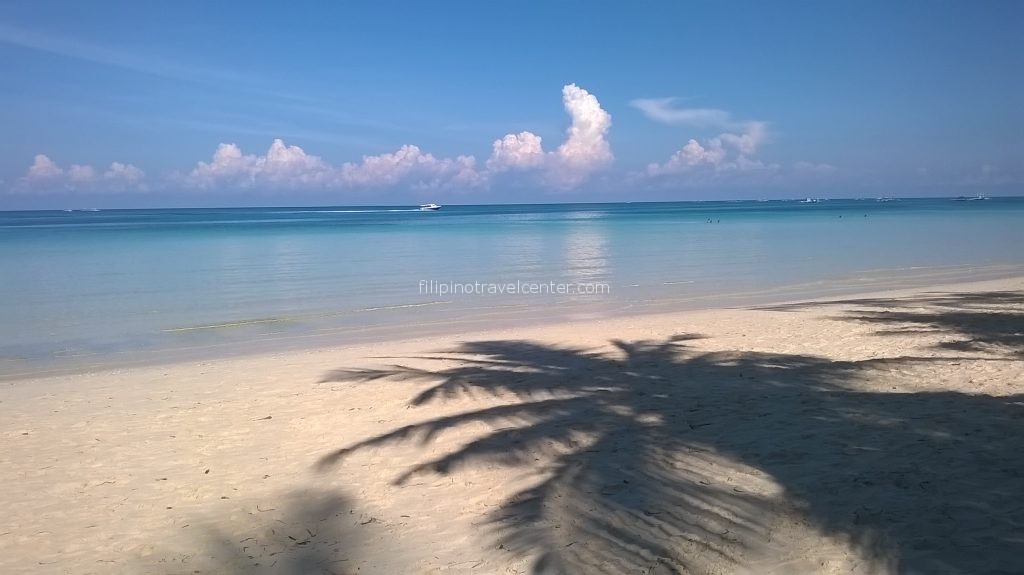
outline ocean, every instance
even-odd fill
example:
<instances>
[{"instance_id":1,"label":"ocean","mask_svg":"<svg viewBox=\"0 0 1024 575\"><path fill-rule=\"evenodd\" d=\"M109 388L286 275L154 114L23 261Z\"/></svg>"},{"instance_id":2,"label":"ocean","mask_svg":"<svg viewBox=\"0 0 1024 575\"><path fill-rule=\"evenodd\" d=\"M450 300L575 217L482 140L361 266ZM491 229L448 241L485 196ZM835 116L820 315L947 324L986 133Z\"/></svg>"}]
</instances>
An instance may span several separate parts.
<instances>
[{"instance_id":1,"label":"ocean","mask_svg":"<svg viewBox=\"0 0 1024 575\"><path fill-rule=\"evenodd\" d=\"M938 199L709 202L447 206L436 212L400 207L258 208L0 212L0 379L72 370L412 337L513 325L705 307L749 305L886 288L1021 275L1024 270L1024 198L992 198L981 202Z\"/></svg>"}]
</instances>

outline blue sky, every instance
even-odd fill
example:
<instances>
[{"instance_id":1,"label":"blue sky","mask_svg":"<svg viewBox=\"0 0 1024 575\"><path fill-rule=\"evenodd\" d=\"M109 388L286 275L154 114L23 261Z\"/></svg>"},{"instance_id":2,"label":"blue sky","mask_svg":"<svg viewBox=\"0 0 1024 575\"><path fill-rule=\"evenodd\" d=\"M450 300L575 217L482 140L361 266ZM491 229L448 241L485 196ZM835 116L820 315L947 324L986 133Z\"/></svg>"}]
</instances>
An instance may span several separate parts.
<instances>
[{"instance_id":1,"label":"blue sky","mask_svg":"<svg viewBox=\"0 0 1024 575\"><path fill-rule=\"evenodd\" d=\"M7 3L0 7L0 208L219 205L403 204L430 201L457 203L647 200L826 196L1005 194L1024 192L1024 33L1024 2L643 2L446 2L148 3L62 2Z\"/></svg>"}]
</instances>

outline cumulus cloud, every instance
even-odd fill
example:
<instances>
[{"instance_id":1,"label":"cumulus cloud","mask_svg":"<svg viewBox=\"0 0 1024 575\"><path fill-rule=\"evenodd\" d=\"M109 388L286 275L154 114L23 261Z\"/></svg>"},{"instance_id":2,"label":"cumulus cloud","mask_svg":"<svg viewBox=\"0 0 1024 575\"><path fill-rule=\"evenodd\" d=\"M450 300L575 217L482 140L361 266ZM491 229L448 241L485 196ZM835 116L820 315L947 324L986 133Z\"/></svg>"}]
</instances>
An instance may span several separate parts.
<instances>
[{"instance_id":1,"label":"cumulus cloud","mask_svg":"<svg viewBox=\"0 0 1024 575\"><path fill-rule=\"evenodd\" d=\"M37 155L25 175L19 179L19 186L26 189L97 189L122 190L132 186L148 189L172 186L200 189L250 189L273 190L330 189L366 189L403 186L412 189L467 189L485 187L497 176L514 172L535 172L545 183L558 188L572 188L615 160L608 139L612 118L592 93L572 83L562 88L562 102L570 121L563 142L553 151L544 151L541 137L531 132L510 133L493 142L490 157L480 165L474 156L437 157L414 145L405 145L392 152L363 156L360 161L333 165L295 145L286 144L282 139L274 139L264 154L246 153L235 143L220 143L209 160L197 162L191 169L145 183L145 174L133 165L114 161L105 172L88 165L73 164L65 170L46 155Z\"/></svg>"},{"instance_id":2,"label":"cumulus cloud","mask_svg":"<svg viewBox=\"0 0 1024 575\"><path fill-rule=\"evenodd\" d=\"M724 133L719 136L722 141L735 147L741 154L749 156L755 154L762 143L766 140L767 136L766 126L764 122L753 121L748 123L744 132L740 134Z\"/></svg>"},{"instance_id":3,"label":"cumulus cloud","mask_svg":"<svg viewBox=\"0 0 1024 575\"><path fill-rule=\"evenodd\" d=\"M683 174L692 174L695 180L705 181L732 173L766 171L777 171L778 165L765 163L756 157L769 136L766 122L757 121L738 122L727 111L711 108L686 108L677 106L678 99L674 98L635 99L630 104L650 119L664 124L699 127L713 127L725 130L717 135L700 141L692 137L664 163L652 163L647 166L646 176L659 177Z\"/></svg>"},{"instance_id":4,"label":"cumulus cloud","mask_svg":"<svg viewBox=\"0 0 1024 575\"><path fill-rule=\"evenodd\" d=\"M47 156L43 154L39 154L34 157L33 163L29 168L25 177L27 180L34 181L54 179L59 177L63 174L63 170L53 161Z\"/></svg>"},{"instance_id":5,"label":"cumulus cloud","mask_svg":"<svg viewBox=\"0 0 1024 575\"><path fill-rule=\"evenodd\" d=\"M650 163L647 168L647 174L651 176L663 176L701 170L719 173L726 172L765 170L775 170L779 166L772 164L767 164L753 157L768 136L764 122L749 122L742 133L723 133L707 140L703 144L694 139L689 139L687 143L664 163Z\"/></svg>"},{"instance_id":6,"label":"cumulus cloud","mask_svg":"<svg viewBox=\"0 0 1024 575\"><path fill-rule=\"evenodd\" d=\"M706 142L706 146L702 145L694 139L690 139L680 150L676 152L664 164L652 163L648 165L648 174L654 176L681 173L700 166L708 166L717 167L725 160L726 152L722 146L720 139L715 138Z\"/></svg>"},{"instance_id":7,"label":"cumulus cloud","mask_svg":"<svg viewBox=\"0 0 1024 575\"><path fill-rule=\"evenodd\" d=\"M684 108L674 106L679 98L643 98L631 100L630 105L639 110L647 117L652 120L669 125L684 125L701 127L706 126L725 126L731 124L731 118L729 113L723 110L711 108Z\"/></svg>"},{"instance_id":8,"label":"cumulus cloud","mask_svg":"<svg viewBox=\"0 0 1024 575\"><path fill-rule=\"evenodd\" d=\"M436 178L455 169L457 161L449 159L438 159L429 153L425 153L416 145L405 145L395 152L364 157L360 163L344 163L338 173L338 180L341 184L369 187L393 185L407 178Z\"/></svg>"},{"instance_id":9,"label":"cumulus cloud","mask_svg":"<svg viewBox=\"0 0 1024 575\"><path fill-rule=\"evenodd\" d=\"M566 112L570 115L571 124L567 131L567 139L558 149L557 153L563 165L572 172L569 176L574 179L584 177L586 173L604 166L614 160L606 137L611 126L611 117L600 105L596 97L574 84L563 87L563 101Z\"/></svg>"},{"instance_id":10,"label":"cumulus cloud","mask_svg":"<svg viewBox=\"0 0 1024 575\"><path fill-rule=\"evenodd\" d=\"M65 170L44 154L38 154L24 176L19 181L14 189L22 191L36 190L51 191L61 190L80 191L122 191L131 186L140 187L146 174L134 165L117 162L112 163L106 171L100 172L90 165L73 164Z\"/></svg>"},{"instance_id":11,"label":"cumulus cloud","mask_svg":"<svg viewBox=\"0 0 1024 575\"><path fill-rule=\"evenodd\" d=\"M300 184L304 185L320 182L327 176L329 169L319 156L308 155L300 146L287 145L280 139L275 139L265 155L256 165L256 170L270 181L291 184Z\"/></svg>"},{"instance_id":12,"label":"cumulus cloud","mask_svg":"<svg viewBox=\"0 0 1024 575\"><path fill-rule=\"evenodd\" d=\"M595 96L574 84L568 84L562 89L563 105L570 118L565 141L553 152L544 152L541 137L531 132L510 133L492 143L492 154L481 169L473 155L461 155L454 158L438 158L414 145L404 145L394 152L365 156L358 162L347 162L335 167L295 146L289 146L277 138L265 155L245 155L236 144L220 144L210 162L199 162L185 179L187 183L200 188L231 186L242 187L300 187L374 188L406 185L414 189L471 188L485 186L494 175L514 171L540 170L548 182L560 187L573 187L611 162L614 158L607 139L612 117L603 109Z\"/></svg>"},{"instance_id":13,"label":"cumulus cloud","mask_svg":"<svg viewBox=\"0 0 1024 575\"><path fill-rule=\"evenodd\" d=\"M186 182L200 188L208 188L221 186L238 187L265 186L306 186L324 183L329 177L331 169L317 156L309 155L300 147L287 145L280 139L275 139L266 153L261 156L243 154L237 145L223 143L219 145L210 162L199 162L186 178Z\"/></svg>"},{"instance_id":14,"label":"cumulus cloud","mask_svg":"<svg viewBox=\"0 0 1024 575\"><path fill-rule=\"evenodd\" d=\"M512 169L530 169L542 166L545 160L545 155L542 148L542 138L528 131L517 134L508 134L501 139L495 140L492 146L492 154L486 165L488 170L495 172L500 172Z\"/></svg>"},{"instance_id":15,"label":"cumulus cloud","mask_svg":"<svg viewBox=\"0 0 1024 575\"><path fill-rule=\"evenodd\" d=\"M487 163L488 171L498 173L511 170L524 170L543 169L547 181L561 188L575 187L596 171L610 164L614 159L607 136L611 126L611 115L603 109L595 96L574 84L562 87L563 105L570 118L565 140L554 152L544 152L541 137L527 131L516 134L508 134L493 143L491 156Z\"/></svg>"},{"instance_id":16,"label":"cumulus cloud","mask_svg":"<svg viewBox=\"0 0 1024 575\"><path fill-rule=\"evenodd\" d=\"M453 159L445 158L420 165L421 171L415 174L414 182L410 185L413 189L432 190L447 188L470 189L485 185L487 181L487 174L477 170L475 156L459 156Z\"/></svg>"},{"instance_id":17,"label":"cumulus cloud","mask_svg":"<svg viewBox=\"0 0 1024 575\"><path fill-rule=\"evenodd\" d=\"M805 176L810 174L823 175L834 172L834 168L826 164L814 164L807 162L798 162L789 170L782 170L778 164L765 162L757 157L763 147L769 140L768 124L761 121L741 121L734 119L728 111L714 108L690 108L679 106L679 98L640 98L630 102L631 106L641 111L647 118L660 123L675 126L689 126L699 128L717 128L718 135L701 140L690 138L663 163L649 163L644 175L634 173L633 177L662 178L685 175L688 180L699 182L724 181L737 178L741 174L765 174L769 175L789 173Z\"/></svg>"},{"instance_id":18,"label":"cumulus cloud","mask_svg":"<svg viewBox=\"0 0 1024 575\"><path fill-rule=\"evenodd\" d=\"M413 145L406 145L391 153L364 156L359 163L347 162L335 168L318 156L308 154L299 146L289 145L276 138L264 155L244 154L236 144L220 144L209 162L200 162L185 178L186 183L199 188L219 188L223 187L280 189L343 188L375 188L392 186L404 183L412 187L441 188L449 185L474 187L482 184L482 178L476 169L476 159L472 156L459 156L455 158L438 158Z\"/></svg>"},{"instance_id":19,"label":"cumulus cloud","mask_svg":"<svg viewBox=\"0 0 1024 575\"><path fill-rule=\"evenodd\" d=\"M125 184L139 184L145 177L145 173L140 169L130 164L125 164L118 162L113 162L108 169L103 175L103 178L108 181L121 182Z\"/></svg>"}]
</instances>

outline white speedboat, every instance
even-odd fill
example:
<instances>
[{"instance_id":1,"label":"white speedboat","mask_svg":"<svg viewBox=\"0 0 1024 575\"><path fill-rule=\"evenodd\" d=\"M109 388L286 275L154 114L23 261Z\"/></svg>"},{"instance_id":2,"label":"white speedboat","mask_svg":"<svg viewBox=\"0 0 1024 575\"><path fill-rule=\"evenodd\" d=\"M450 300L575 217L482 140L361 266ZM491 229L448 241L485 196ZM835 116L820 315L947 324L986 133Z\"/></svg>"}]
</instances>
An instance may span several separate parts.
<instances>
[{"instance_id":1,"label":"white speedboat","mask_svg":"<svg viewBox=\"0 0 1024 575\"><path fill-rule=\"evenodd\" d=\"M423 211L433 211L440 210L442 206L437 204L431 203L419 205L419 209Z\"/></svg>"}]
</instances>

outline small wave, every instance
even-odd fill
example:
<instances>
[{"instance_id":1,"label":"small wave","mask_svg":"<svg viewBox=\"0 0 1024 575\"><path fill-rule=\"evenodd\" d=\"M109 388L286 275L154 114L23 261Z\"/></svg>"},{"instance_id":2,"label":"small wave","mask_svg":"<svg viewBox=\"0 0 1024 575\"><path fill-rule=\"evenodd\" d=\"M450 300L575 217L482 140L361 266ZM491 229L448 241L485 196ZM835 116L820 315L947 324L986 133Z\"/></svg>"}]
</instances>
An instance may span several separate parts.
<instances>
[{"instance_id":1,"label":"small wave","mask_svg":"<svg viewBox=\"0 0 1024 575\"><path fill-rule=\"evenodd\" d=\"M358 312L377 311L421 307L446 304L452 303L449 301L434 301L432 302L428 302L409 304L405 304L364 308L356 310Z\"/></svg>"},{"instance_id":2,"label":"small wave","mask_svg":"<svg viewBox=\"0 0 1024 575\"><path fill-rule=\"evenodd\" d=\"M404 208L402 209L379 209L357 210L301 210L279 211L269 212L267 213L280 214L326 213L382 213L405 212L420 212L420 208Z\"/></svg>"},{"instance_id":3,"label":"small wave","mask_svg":"<svg viewBox=\"0 0 1024 575\"><path fill-rule=\"evenodd\" d=\"M286 322L291 320L291 318L283 317L278 318L269 318L246 320L239 321L205 325L176 328L169 328L161 331L168 333L202 330L226 328L257 324L276 323Z\"/></svg>"},{"instance_id":4,"label":"small wave","mask_svg":"<svg viewBox=\"0 0 1024 575\"><path fill-rule=\"evenodd\" d=\"M582 220L597 219L605 217L606 213L598 211L584 211L580 212L570 212L566 214L565 219L570 220Z\"/></svg>"}]
</instances>

